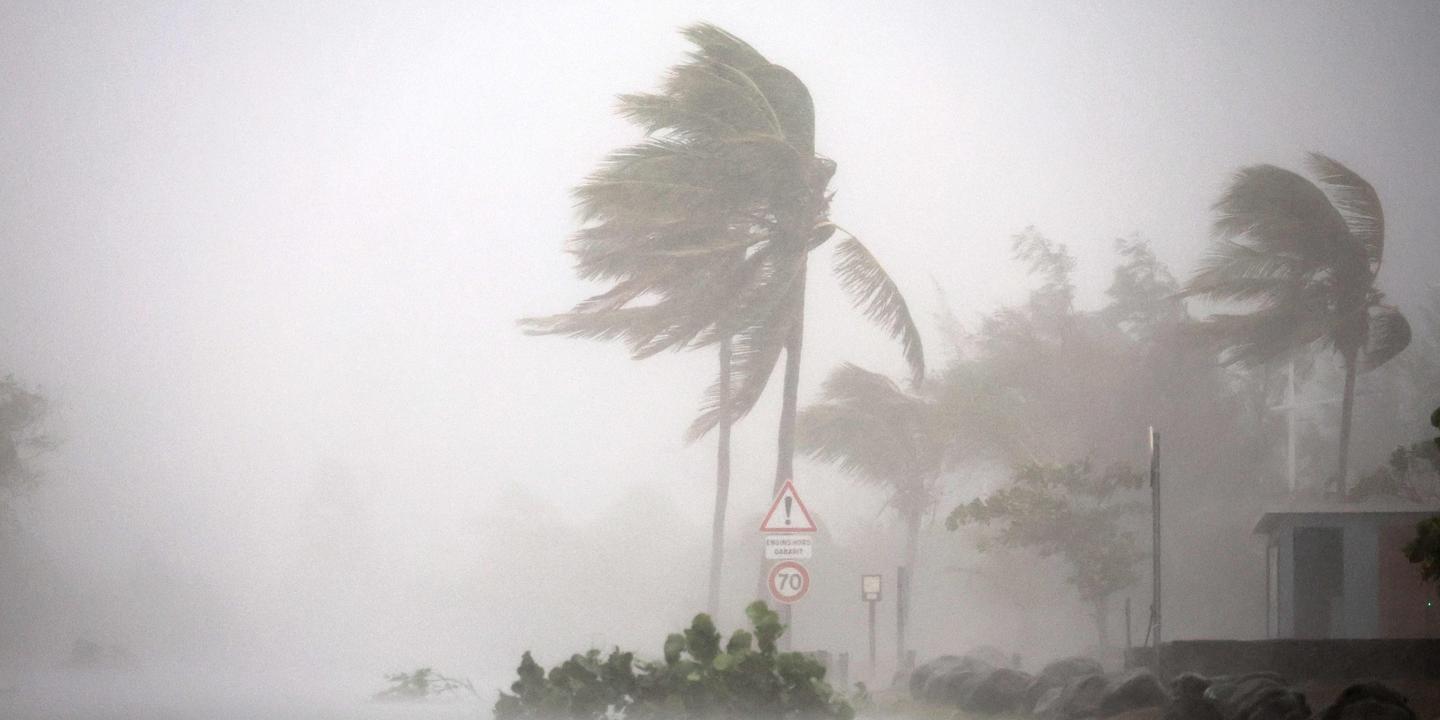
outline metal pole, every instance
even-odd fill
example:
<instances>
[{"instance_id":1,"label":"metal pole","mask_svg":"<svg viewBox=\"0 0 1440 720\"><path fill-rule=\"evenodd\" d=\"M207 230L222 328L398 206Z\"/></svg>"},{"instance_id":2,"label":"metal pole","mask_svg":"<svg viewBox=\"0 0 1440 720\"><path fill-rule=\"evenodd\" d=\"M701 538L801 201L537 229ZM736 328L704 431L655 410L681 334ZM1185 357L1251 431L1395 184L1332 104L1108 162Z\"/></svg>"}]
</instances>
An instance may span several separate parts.
<instances>
[{"instance_id":1,"label":"metal pole","mask_svg":"<svg viewBox=\"0 0 1440 720\"><path fill-rule=\"evenodd\" d=\"M1265 568L1265 607L1266 639L1271 639L1274 637L1272 625L1271 612L1272 594L1274 590L1271 583L1272 567L1272 560L1271 547L1273 544L1273 539L1267 538L1267 544L1265 552L1266 559Z\"/></svg>"},{"instance_id":2,"label":"metal pole","mask_svg":"<svg viewBox=\"0 0 1440 720\"><path fill-rule=\"evenodd\" d=\"M868 608L868 628L869 650L869 666L872 685L878 683L879 676L878 669L876 643L876 602L872 600L867 602Z\"/></svg>"},{"instance_id":3,"label":"metal pole","mask_svg":"<svg viewBox=\"0 0 1440 720\"><path fill-rule=\"evenodd\" d=\"M1161 557L1161 507L1160 474L1160 436L1153 426L1150 429L1150 481L1152 493L1152 582L1152 618L1155 647L1154 661L1156 674L1161 675L1162 608Z\"/></svg>"},{"instance_id":4,"label":"metal pole","mask_svg":"<svg viewBox=\"0 0 1440 720\"><path fill-rule=\"evenodd\" d=\"M1125 635L1125 665L1127 669L1129 668L1131 651L1133 646L1132 635L1132 622L1131 599L1128 595L1124 603Z\"/></svg>"},{"instance_id":5,"label":"metal pole","mask_svg":"<svg viewBox=\"0 0 1440 720\"><path fill-rule=\"evenodd\" d=\"M785 627L785 631L781 638L783 651L788 652L792 650L794 632L792 616L792 605L783 603L781 612L782 618L782 622Z\"/></svg>"},{"instance_id":6,"label":"metal pole","mask_svg":"<svg viewBox=\"0 0 1440 720\"><path fill-rule=\"evenodd\" d=\"M1293 495L1297 489L1297 473L1296 462L1297 458L1296 407L1296 384L1295 361L1291 360L1288 367L1287 414L1287 463L1289 492Z\"/></svg>"},{"instance_id":7,"label":"metal pole","mask_svg":"<svg viewBox=\"0 0 1440 720\"><path fill-rule=\"evenodd\" d=\"M900 566L897 570L897 590L896 594L897 614L897 671L902 672L906 670L906 634L907 608L909 596L908 579L908 567Z\"/></svg>"}]
</instances>

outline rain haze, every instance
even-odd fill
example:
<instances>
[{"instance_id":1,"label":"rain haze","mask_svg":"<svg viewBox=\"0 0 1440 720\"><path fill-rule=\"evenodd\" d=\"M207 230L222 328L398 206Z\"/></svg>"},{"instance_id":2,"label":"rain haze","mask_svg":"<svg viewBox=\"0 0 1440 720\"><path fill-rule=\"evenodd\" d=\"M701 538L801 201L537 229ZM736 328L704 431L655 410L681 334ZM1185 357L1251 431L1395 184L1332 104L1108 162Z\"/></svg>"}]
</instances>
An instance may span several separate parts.
<instances>
[{"instance_id":1,"label":"rain haze","mask_svg":"<svg viewBox=\"0 0 1440 720\"><path fill-rule=\"evenodd\" d=\"M887 689L912 649L919 661L987 646L1031 674L1052 659L1086 654L1116 672L1125 663L1121 605L1129 597L1139 646L1151 597L1150 492L1139 483L1119 529L1137 548L1099 624L1060 556L980 536L997 528L951 512L1012 486L1024 462L1148 468L1147 427L1171 442L1165 640L1270 638L1265 541L1251 533L1263 510L1325 495L1335 450L1344 362L1323 343L1304 350L1298 396L1314 399L1295 441L1282 415L1251 407L1283 403L1284 363L1219 365L1223 351L1186 345L1216 390L1202 399L1115 401L1104 383L1047 395L1060 376L1027 375L1004 361L1007 309L1035 322L1060 267L1068 317L1103 323L1122 247L1147 247L1183 287L1209 255L1219 200L1242 168L1270 164L1313 178L1308 152L1324 153L1370 181L1384 206L1385 255L1373 286L1408 319L1414 335L1391 363L1359 377L1348 463L1352 487L1403 447L1433 438L1440 342L1440 5L1428 3L167 3L0 3L0 377L46 406L34 428L9 427L27 478L0 495L0 716L13 717L211 718L488 717L526 650L546 669L591 646L660 661L667 637L707 610L717 433L686 442L717 373L715 344L635 360L625 344L525 332L521 319L550 317L610 288L610 280L580 278L566 243L584 226L574 190L646 132L616 111L618 95L655 91L695 47L681 30L712 22L795 74L814 100L814 152L835 162L827 214L841 229L812 252L804 298L795 484L819 526L806 596L787 612L786 649L849 654L849 680ZM816 451L806 409L825 403L826 380L848 363L893 380L892 390L973 410L982 394L1050 418L1017 456L1005 436L971 444L963 420L934 432L967 440L945 450L910 516L905 492ZM718 627L728 638L761 590L761 519L773 501L786 355L751 410L734 423ZM856 308L831 251L854 234L893 281L924 344L928 389L960 376L982 378L967 400L913 387L899 332ZM475 687L389 703L387 676L429 667ZM869 666L861 573L883 575L878 667ZM895 568L910 564L909 640L897 636ZM1195 292L1182 312L1194 326L1223 303ZM1440 508L1438 481L1406 496L1424 510Z\"/></svg>"}]
</instances>

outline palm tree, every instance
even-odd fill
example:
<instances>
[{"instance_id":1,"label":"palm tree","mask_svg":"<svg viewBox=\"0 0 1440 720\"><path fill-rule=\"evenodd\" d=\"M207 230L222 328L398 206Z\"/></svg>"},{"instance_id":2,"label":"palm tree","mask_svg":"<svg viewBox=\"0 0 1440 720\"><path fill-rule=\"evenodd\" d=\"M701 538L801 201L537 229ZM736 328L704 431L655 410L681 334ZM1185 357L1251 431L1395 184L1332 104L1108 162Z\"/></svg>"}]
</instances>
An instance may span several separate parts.
<instances>
[{"instance_id":1,"label":"palm tree","mask_svg":"<svg viewBox=\"0 0 1440 720\"><path fill-rule=\"evenodd\" d=\"M823 384L820 401L801 410L798 420L798 449L815 460L837 465L840 470L864 483L883 487L887 494L886 506L895 510L903 519L906 527L905 566L915 568L920 523L924 515L939 499L939 484L952 435L938 422L940 411L933 399L905 391L887 377L848 363L834 370Z\"/></svg>"},{"instance_id":2,"label":"palm tree","mask_svg":"<svg viewBox=\"0 0 1440 720\"><path fill-rule=\"evenodd\" d=\"M728 428L756 404L784 350L786 358L775 489L793 475L794 429L803 328L804 295L808 256L839 229L828 218L834 162L815 153L813 104L807 88L788 69L771 63L740 39L712 25L699 24L681 31L695 46L687 62L670 69L659 92L621 96L620 113L646 131L646 141L615 151L576 191L582 226L569 245L582 278L614 282L612 287L564 314L521 321L530 333L624 340L638 359L668 350L718 345L721 369L686 437L692 442L718 427L717 499L712 534L711 609L718 594L725 501L728 490ZM866 247L851 235L836 248L836 270L845 289L866 314L900 339L916 379L923 377L923 355L918 334L900 292Z\"/></svg>"},{"instance_id":3,"label":"palm tree","mask_svg":"<svg viewBox=\"0 0 1440 720\"><path fill-rule=\"evenodd\" d=\"M1384 222L1380 199L1371 184L1341 163L1318 153L1310 153L1307 165L1320 184L1272 164L1241 168L1216 204L1212 246L1182 293L1222 303L1248 304L1249 313L1213 315L1206 323L1223 344L1222 362L1254 367L1312 348L1330 349L1340 354L1345 374L1335 475L1340 495L1344 497L1356 375L1383 365L1409 345L1410 325L1396 307L1386 304L1375 283L1384 249Z\"/></svg>"},{"instance_id":4,"label":"palm tree","mask_svg":"<svg viewBox=\"0 0 1440 720\"><path fill-rule=\"evenodd\" d=\"M906 525L905 565L914 569L918 554L918 537L922 519L940 498L941 474L961 463L986 457L1013 458L1021 453L1010 430L1015 423L1002 390L987 380L973 363L956 362L937 381L927 384L923 393L904 389L887 377L847 363L833 371L822 386L821 398L801 411L798 424L798 449L813 459L838 466L841 471L862 482L886 488L886 506L901 515Z\"/></svg>"}]
</instances>

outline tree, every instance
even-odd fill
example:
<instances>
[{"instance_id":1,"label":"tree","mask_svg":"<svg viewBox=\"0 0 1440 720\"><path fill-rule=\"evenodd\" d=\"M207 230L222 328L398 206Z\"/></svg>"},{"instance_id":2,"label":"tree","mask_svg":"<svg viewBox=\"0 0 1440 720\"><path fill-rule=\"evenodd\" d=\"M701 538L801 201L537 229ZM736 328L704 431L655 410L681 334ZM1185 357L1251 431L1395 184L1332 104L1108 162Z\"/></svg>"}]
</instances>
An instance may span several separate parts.
<instances>
[{"instance_id":1,"label":"tree","mask_svg":"<svg viewBox=\"0 0 1440 720\"><path fill-rule=\"evenodd\" d=\"M1410 562L1420 565L1421 576L1423 580L1432 581L1440 588L1440 515L1422 521L1417 525L1415 538L1404 547L1403 551ZM1432 425L1440 431L1440 407L1433 411L1430 420ZM1440 448L1440 437L1436 437L1433 441L1437 448Z\"/></svg>"},{"instance_id":2,"label":"tree","mask_svg":"<svg viewBox=\"0 0 1440 720\"><path fill-rule=\"evenodd\" d=\"M1146 556L1137 547L1134 534L1124 526L1124 517L1143 511L1142 503L1125 499L1127 491L1137 490L1144 480L1138 473L1123 465L1113 465L1097 475L1088 460L1061 465L1027 462L1017 467L1008 486L955 508L945 522L951 531L973 524L989 531L977 540L977 548L983 552L994 546L1034 550L1041 558L1058 557L1071 569L1066 581L1073 585L1082 601L1091 604L1100 648L1108 647L1109 598L1115 593L1134 584L1138 578L1134 566Z\"/></svg>"},{"instance_id":3,"label":"tree","mask_svg":"<svg viewBox=\"0 0 1440 720\"><path fill-rule=\"evenodd\" d=\"M798 450L819 461L836 464L842 471L865 483L883 487L888 495L886 504L900 514L906 524L905 566L914 569L922 515L939 499L939 482L953 434L940 420L940 409L933 399L906 392L885 376L846 363L832 372L824 384L820 401L801 410L798 421Z\"/></svg>"},{"instance_id":4,"label":"tree","mask_svg":"<svg viewBox=\"0 0 1440 720\"><path fill-rule=\"evenodd\" d=\"M952 467L990 455L1005 457L1014 450L1008 446L1009 426L1004 410L1007 399L981 377L973 364L957 363L921 390L906 391L887 377L847 363L838 368L825 381L819 401L801 410L798 422L798 449L813 459L838 466L841 471L862 482L886 489L886 507L896 510L906 524L905 566L914 569L918 552L918 538L922 518L940 498L942 474Z\"/></svg>"},{"instance_id":5,"label":"tree","mask_svg":"<svg viewBox=\"0 0 1440 720\"><path fill-rule=\"evenodd\" d=\"M1226 304L1237 303L1247 307L1249 312L1214 314L1206 324L1222 345L1222 362L1254 367L1315 347L1334 350L1342 360L1345 375L1335 476L1340 496L1345 496L1356 374L1382 366L1409 345L1411 327L1396 307L1386 304L1375 284L1384 249L1384 218L1378 195L1370 183L1339 162L1314 152L1307 163L1320 185L1294 172L1268 164L1242 168L1214 206L1217 213L1210 250L1184 289L1184 294Z\"/></svg>"},{"instance_id":6,"label":"tree","mask_svg":"<svg viewBox=\"0 0 1440 720\"><path fill-rule=\"evenodd\" d=\"M686 62L671 69L659 92L621 96L620 112L647 132L647 141L617 151L575 191L583 225L570 246L583 278L614 281L613 287L564 314L522 321L531 332L626 341L637 359L668 350L719 345L722 368L687 436L693 441L719 426L721 438L712 557L712 600L717 589L725 496L728 486L728 428L758 402L783 350L786 357L775 488L792 475L807 262L810 252L829 240L839 228L829 220L830 182L837 165L815 153L813 102L806 86L788 69L772 63L740 39L712 25L699 24L682 31L696 47ZM916 379L924 376L921 342L901 293L866 247L849 234L836 250L836 272L853 301L901 342Z\"/></svg>"},{"instance_id":7,"label":"tree","mask_svg":"<svg viewBox=\"0 0 1440 720\"><path fill-rule=\"evenodd\" d=\"M33 462L36 455L54 447L54 441L44 434L42 427L49 408L45 398L37 392L25 388L11 376L6 376L0 383L0 522L13 520L13 500L33 488L38 482L40 475Z\"/></svg>"},{"instance_id":8,"label":"tree","mask_svg":"<svg viewBox=\"0 0 1440 720\"><path fill-rule=\"evenodd\" d=\"M1403 551L1410 562L1420 565L1421 576L1423 580L1435 582L1440 588L1440 515L1423 520L1417 525L1415 538L1404 547Z\"/></svg>"}]
</instances>

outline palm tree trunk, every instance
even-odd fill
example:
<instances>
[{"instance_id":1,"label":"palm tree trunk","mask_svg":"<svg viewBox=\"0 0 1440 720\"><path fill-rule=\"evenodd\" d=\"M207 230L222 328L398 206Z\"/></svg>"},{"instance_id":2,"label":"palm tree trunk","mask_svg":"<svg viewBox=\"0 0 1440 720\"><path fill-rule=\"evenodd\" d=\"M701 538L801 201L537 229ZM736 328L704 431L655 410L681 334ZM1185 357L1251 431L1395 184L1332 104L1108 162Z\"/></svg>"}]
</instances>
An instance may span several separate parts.
<instances>
[{"instance_id":1,"label":"palm tree trunk","mask_svg":"<svg viewBox=\"0 0 1440 720\"><path fill-rule=\"evenodd\" d=\"M913 582L918 553L918 539L922 515L919 510L906 513L906 544L904 554L904 565L908 568Z\"/></svg>"},{"instance_id":2,"label":"palm tree trunk","mask_svg":"<svg viewBox=\"0 0 1440 720\"><path fill-rule=\"evenodd\" d=\"M721 412L718 427L718 438L716 476L716 494L713 514L711 560L707 609L712 618L716 616L719 610L724 548L724 530L730 479L730 442L731 428L730 403L731 339L727 336L719 342L719 405Z\"/></svg>"},{"instance_id":3,"label":"palm tree trunk","mask_svg":"<svg viewBox=\"0 0 1440 720\"><path fill-rule=\"evenodd\" d=\"M792 325L785 345L786 361L782 399L782 405L777 442L777 456L776 473L772 488L772 497L779 493L785 481L793 479L793 471L800 363L803 338L804 304L807 267L807 258L802 258L794 290ZM757 593L762 600L766 596L767 564L762 553ZM782 612L782 620L788 627L790 623L790 605L785 605ZM782 638L785 650L789 649L793 633L787 632Z\"/></svg>"},{"instance_id":4,"label":"palm tree trunk","mask_svg":"<svg viewBox=\"0 0 1440 720\"><path fill-rule=\"evenodd\" d=\"M914 599L918 585L916 570L919 534L922 515L920 509L906 513L906 543L904 553L904 566L907 570L907 585L905 593L901 599L905 605L901 610L905 620L905 637L897 639L904 648L910 648L909 637L914 636Z\"/></svg>"},{"instance_id":5,"label":"palm tree trunk","mask_svg":"<svg viewBox=\"0 0 1440 720\"><path fill-rule=\"evenodd\" d=\"M771 495L778 494L785 481L793 479L793 463L794 457L799 378L803 335L806 280L806 259L802 259L796 283L793 312L794 320L785 346L786 360L781 412L777 444L777 457L776 472Z\"/></svg>"},{"instance_id":6,"label":"palm tree trunk","mask_svg":"<svg viewBox=\"0 0 1440 720\"><path fill-rule=\"evenodd\" d=\"M1094 600L1093 618L1096 624L1098 648L1103 659L1109 646L1108 609L1108 598L1102 597Z\"/></svg>"},{"instance_id":7,"label":"palm tree trunk","mask_svg":"<svg viewBox=\"0 0 1440 720\"><path fill-rule=\"evenodd\" d=\"M1342 500L1346 495L1350 441L1357 368L1357 350L1352 349L1344 352L1345 382L1341 411L1339 448L1336 472L1337 484L1337 492Z\"/></svg>"}]
</instances>

